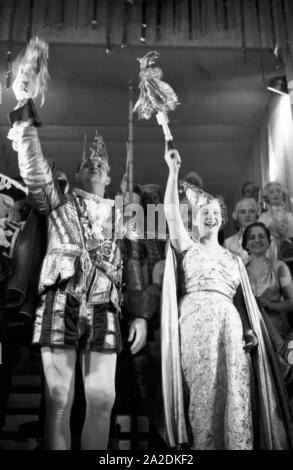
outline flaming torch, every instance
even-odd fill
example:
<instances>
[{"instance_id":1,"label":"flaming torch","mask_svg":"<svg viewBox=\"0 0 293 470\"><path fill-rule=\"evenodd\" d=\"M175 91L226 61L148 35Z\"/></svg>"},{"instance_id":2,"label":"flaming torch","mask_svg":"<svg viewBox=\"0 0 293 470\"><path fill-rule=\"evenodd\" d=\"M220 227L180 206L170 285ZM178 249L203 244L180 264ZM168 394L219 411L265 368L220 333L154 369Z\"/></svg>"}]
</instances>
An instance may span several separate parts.
<instances>
[{"instance_id":1,"label":"flaming torch","mask_svg":"<svg viewBox=\"0 0 293 470\"><path fill-rule=\"evenodd\" d=\"M153 67L160 54L155 51L151 51L143 57L138 59L140 63L140 72L139 76L140 80L139 86L140 90L140 96L134 107L133 111L137 111L139 119L149 119L155 112L158 123L162 128L168 148L173 148L173 138L168 124L169 122L167 113L174 110L179 103L178 98L173 89L165 82L161 80L163 74L161 69L157 67Z\"/></svg>"}]
</instances>

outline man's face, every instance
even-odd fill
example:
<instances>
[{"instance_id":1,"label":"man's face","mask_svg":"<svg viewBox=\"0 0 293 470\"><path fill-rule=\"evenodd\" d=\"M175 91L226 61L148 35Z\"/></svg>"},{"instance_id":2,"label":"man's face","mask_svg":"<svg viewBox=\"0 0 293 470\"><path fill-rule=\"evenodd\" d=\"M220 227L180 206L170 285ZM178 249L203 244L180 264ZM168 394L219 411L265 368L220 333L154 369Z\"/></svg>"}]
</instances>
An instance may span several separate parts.
<instances>
[{"instance_id":1,"label":"man's face","mask_svg":"<svg viewBox=\"0 0 293 470\"><path fill-rule=\"evenodd\" d=\"M77 179L84 188L87 188L92 185L99 185L104 187L110 183L110 179L108 175L108 166L105 160L100 158L93 159L88 159L83 162L77 174Z\"/></svg>"}]
</instances>

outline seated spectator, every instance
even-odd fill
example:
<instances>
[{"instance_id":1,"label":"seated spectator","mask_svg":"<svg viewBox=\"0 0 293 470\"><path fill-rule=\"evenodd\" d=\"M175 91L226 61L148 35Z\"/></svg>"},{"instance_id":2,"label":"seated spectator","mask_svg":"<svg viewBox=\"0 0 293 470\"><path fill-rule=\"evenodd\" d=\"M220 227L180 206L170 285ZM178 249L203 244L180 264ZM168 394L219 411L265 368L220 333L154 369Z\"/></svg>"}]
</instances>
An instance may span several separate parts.
<instances>
[{"instance_id":1,"label":"seated spectator","mask_svg":"<svg viewBox=\"0 0 293 470\"><path fill-rule=\"evenodd\" d=\"M285 339L292 329L289 320L289 316L293 314L293 285L291 275L287 266L284 262L279 260L275 262L267 258L266 254L271 242L271 237L270 232L264 224L259 222L255 222L248 226L243 233L243 247L250 255L250 259L246 267L253 292L259 304L265 311L281 337Z\"/></svg>"},{"instance_id":2,"label":"seated spectator","mask_svg":"<svg viewBox=\"0 0 293 470\"><path fill-rule=\"evenodd\" d=\"M292 244L293 240L293 213L287 210L286 204L288 200L288 192L284 186L277 182L268 182L265 186L263 192L264 200L267 206L267 210L260 215L259 222L261 222L269 229L272 236L272 246L275 259L280 258L287 262L293 261L293 248Z\"/></svg>"},{"instance_id":3,"label":"seated spectator","mask_svg":"<svg viewBox=\"0 0 293 470\"><path fill-rule=\"evenodd\" d=\"M252 198L258 201L258 196L259 188L256 186L251 182L246 182L242 187L241 189L241 193L243 198Z\"/></svg>"},{"instance_id":4,"label":"seated spectator","mask_svg":"<svg viewBox=\"0 0 293 470\"><path fill-rule=\"evenodd\" d=\"M252 198L244 198L237 203L233 213L232 218L239 228L237 233L225 239L224 243L224 247L228 249L233 253L240 256L243 262L247 263L249 259L249 256L247 252L242 246L242 242L243 232L246 227L257 220L257 205L256 201Z\"/></svg>"}]
</instances>

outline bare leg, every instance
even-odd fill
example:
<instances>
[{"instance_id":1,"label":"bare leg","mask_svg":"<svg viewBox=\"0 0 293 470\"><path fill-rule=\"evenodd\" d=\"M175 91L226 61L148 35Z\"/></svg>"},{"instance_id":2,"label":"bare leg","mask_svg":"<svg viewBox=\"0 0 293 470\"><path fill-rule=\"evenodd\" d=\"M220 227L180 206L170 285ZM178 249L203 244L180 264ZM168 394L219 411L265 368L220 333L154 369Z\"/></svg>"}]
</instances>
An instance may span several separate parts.
<instances>
[{"instance_id":1,"label":"bare leg","mask_svg":"<svg viewBox=\"0 0 293 470\"><path fill-rule=\"evenodd\" d=\"M45 426L45 440L44 444L46 450L70 450L71 446L70 425L70 416L74 393L76 351L72 350L56 348L45 347L41 349L45 378L46 413Z\"/></svg>"},{"instance_id":2,"label":"bare leg","mask_svg":"<svg viewBox=\"0 0 293 470\"><path fill-rule=\"evenodd\" d=\"M108 445L111 413L115 398L115 376L117 355L114 353L107 354L95 352L82 353L81 359L82 371L83 375L86 401L86 417L82 434L81 447L84 450L106 450Z\"/></svg>"}]
</instances>

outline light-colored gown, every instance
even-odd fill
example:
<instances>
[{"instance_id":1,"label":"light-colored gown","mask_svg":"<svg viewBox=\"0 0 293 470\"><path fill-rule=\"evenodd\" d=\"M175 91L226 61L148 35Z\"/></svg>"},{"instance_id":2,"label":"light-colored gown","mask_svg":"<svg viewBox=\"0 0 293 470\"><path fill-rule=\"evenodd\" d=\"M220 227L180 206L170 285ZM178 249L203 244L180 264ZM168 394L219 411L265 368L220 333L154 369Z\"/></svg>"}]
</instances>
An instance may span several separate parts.
<instances>
[{"instance_id":1,"label":"light-colored gown","mask_svg":"<svg viewBox=\"0 0 293 470\"><path fill-rule=\"evenodd\" d=\"M219 259L212 259L199 242L194 242L193 246L182 254L178 261L179 301L179 324L183 381L185 389L189 432L194 449L253 449L253 439L250 392L250 374L248 357L244 350L243 329L239 314L233 303L233 298L240 281L239 269L236 261L228 250L224 250Z\"/></svg>"}]
</instances>

